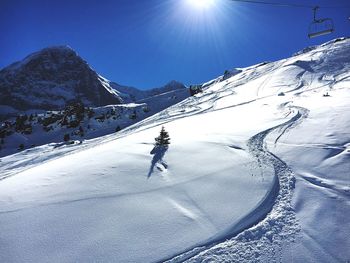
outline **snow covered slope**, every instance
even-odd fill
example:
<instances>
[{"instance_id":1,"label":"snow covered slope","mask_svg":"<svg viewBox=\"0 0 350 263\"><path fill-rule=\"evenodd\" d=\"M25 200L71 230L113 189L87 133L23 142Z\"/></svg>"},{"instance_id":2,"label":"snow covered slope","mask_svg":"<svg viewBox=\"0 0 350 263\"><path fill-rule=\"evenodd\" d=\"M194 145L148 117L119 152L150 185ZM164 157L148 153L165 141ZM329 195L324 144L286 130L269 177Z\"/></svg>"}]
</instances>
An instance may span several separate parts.
<instances>
[{"instance_id":1,"label":"snow covered slope","mask_svg":"<svg viewBox=\"0 0 350 263\"><path fill-rule=\"evenodd\" d=\"M58 147L46 145L1 158L0 203L0 261L5 262L154 262L159 261L188 262L346 262L350 257L349 249L350 181L349 175L350 111L350 39L338 39L283 60L260 64L239 70L226 79L217 80L203 86L203 92L195 95L115 134L77 144ZM154 140L162 125L170 133L171 143L168 150L160 154L150 155Z\"/></svg>"}]
</instances>

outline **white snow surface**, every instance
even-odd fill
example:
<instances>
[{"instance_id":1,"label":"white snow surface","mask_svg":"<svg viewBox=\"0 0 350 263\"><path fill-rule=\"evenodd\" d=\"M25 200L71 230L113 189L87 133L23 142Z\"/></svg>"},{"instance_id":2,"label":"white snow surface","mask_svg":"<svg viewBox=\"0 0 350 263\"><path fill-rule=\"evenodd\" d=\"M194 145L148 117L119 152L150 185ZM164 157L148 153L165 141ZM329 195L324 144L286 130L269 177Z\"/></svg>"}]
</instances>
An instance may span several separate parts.
<instances>
[{"instance_id":1,"label":"white snow surface","mask_svg":"<svg viewBox=\"0 0 350 263\"><path fill-rule=\"evenodd\" d=\"M120 133L86 141L82 144L68 145L56 148L46 144L0 159L0 262L215 262L346 262L350 260L350 225L348 221L350 214L350 105L350 39L339 39L276 62L264 63L247 68L227 79L206 85L204 91L125 129ZM171 143L167 151L152 156L154 138L159 134L162 125L170 133Z\"/></svg>"}]
</instances>

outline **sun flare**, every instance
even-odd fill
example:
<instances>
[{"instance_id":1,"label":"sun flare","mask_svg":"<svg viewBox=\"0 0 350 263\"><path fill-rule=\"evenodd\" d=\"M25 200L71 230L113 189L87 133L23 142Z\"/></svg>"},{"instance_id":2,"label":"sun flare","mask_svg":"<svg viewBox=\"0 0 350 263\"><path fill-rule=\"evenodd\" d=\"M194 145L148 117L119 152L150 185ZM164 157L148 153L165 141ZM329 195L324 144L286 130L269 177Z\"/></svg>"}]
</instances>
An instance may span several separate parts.
<instances>
[{"instance_id":1,"label":"sun flare","mask_svg":"<svg viewBox=\"0 0 350 263\"><path fill-rule=\"evenodd\" d=\"M195 8L202 9L207 9L213 6L214 2L214 0L187 0L188 4Z\"/></svg>"}]
</instances>

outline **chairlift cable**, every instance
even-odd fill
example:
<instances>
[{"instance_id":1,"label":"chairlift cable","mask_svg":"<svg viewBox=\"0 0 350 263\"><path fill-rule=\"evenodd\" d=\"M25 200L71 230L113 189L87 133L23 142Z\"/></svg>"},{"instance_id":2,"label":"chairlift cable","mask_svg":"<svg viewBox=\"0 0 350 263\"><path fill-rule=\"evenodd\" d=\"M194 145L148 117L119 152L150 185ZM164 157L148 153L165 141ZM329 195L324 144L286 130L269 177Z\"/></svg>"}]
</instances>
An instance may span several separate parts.
<instances>
[{"instance_id":1,"label":"chairlift cable","mask_svg":"<svg viewBox=\"0 0 350 263\"><path fill-rule=\"evenodd\" d=\"M315 6L307 5L297 4L283 3L273 2L269 2L254 0L231 0L229 1L240 2L251 3L256 4L260 4L271 5L283 7L289 7L306 8L312 8Z\"/></svg>"},{"instance_id":2,"label":"chairlift cable","mask_svg":"<svg viewBox=\"0 0 350 263\"><path fill-rule=\"evenodd\" d=\"M254 0L231 0L229 1L238 2L248 3L257 4L271 5L275 6L284 7L305 8L312 9L316 7L311 5L296 4L290 3L273 2ZM332 8L336 9L345 8L350 8L350 6L318 6L318 8L323 8L321 9L328 8Z\"/></svg>"}]
</instances>

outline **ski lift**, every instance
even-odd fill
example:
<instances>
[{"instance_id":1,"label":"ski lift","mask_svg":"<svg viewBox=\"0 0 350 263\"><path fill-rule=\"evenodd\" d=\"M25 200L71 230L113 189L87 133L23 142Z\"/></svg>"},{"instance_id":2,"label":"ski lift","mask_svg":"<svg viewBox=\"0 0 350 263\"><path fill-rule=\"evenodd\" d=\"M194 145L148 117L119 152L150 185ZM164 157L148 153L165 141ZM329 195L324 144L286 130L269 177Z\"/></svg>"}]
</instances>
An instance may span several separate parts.
<instances>
[{"instance_id":1,"label":"ski lift","mask_svg":"<svg viewBox=\"0 0 350 263\"><path fill-rule=\"evenodd\" d=\"M331 18L327 18L317 19L316 16L317 10L320 8L317 6L313 8L314 15L313 20L314 21L310 24L309 29L308 37L311 38L317 37L323 35L329 34L333 32L334 32L334 26L333 21Z\"/></svg>"}]
</instances>

